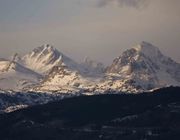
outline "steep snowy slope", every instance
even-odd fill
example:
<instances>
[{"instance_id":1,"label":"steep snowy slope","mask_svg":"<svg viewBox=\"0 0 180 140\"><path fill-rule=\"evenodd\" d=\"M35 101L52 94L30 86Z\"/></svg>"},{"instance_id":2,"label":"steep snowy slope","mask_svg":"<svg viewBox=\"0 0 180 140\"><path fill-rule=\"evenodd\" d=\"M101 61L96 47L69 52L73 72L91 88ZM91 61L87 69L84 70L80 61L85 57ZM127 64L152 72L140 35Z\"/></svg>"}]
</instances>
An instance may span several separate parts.
<instances>
[{"instance_id":1,"label":"steep snowy slope","mask_svg":"<svg viewBox=\"0 0 180 140\"><path fill-rule=\"evenodd\" d=\"M28 87L33 85L35 84L42 78L41 75L38 74L32 71L13 61L6 60L4 59L0 59L0 89L7 90L21 90Z\"/></svg>"},{"instance_id":2,"label":"steep snowy slope","mask_svg":"<svg viewBox=\"0 0 180 140\"><path fill-rule=\"evenodd\" d=\"M86 88L90 88L88 89L94 88L94 83L97 79L96 78L92 78L84 76L83 75L80 71L74 71L70 70L67 66L63 65L65 66L59 66L53 67L53 68L49 74L47 75L46 76L40 86L35 87L34 90L39 91L59 91L63 93L75 93L80 92Z\"/></svg>"},{"instance_id":3,"label":"steep snowy slope","mask_svg":"<svg viewBox=\"0 0 180 140\"><path fill-rule=\"evenodd\" d=\"M38 73L42 74L46 74L51 71L51 69L55 66L60 66L64 63L66 65L71 69L75 69L78 68L78 64L68 57L61 53L56 49L52 46L48 44L46 44L41 46L37 48L36 48L31 52L27 54L21 59L20 63Z\"/></svg>"},{"instance_id":4,"label":"steep snowy slope","mask_svg":"<svg viewBox=\"0 0 180 140\"><path fill-rule=\"evenodd\" d=\"M150 90L156 88L164 87L169 85L180 86L180 64L177 63L170 58L163 55L158 48L149 43L143 42L142 43L138 45L133 48L126 51L119 57L114 60L111 66L107 68L107 73L110 75L116 75L115 77L119 80L114 80L114 84L120 83L120 87L118 88L124 88L122 87L138 90Z\"/></svg>"}]
</instances>

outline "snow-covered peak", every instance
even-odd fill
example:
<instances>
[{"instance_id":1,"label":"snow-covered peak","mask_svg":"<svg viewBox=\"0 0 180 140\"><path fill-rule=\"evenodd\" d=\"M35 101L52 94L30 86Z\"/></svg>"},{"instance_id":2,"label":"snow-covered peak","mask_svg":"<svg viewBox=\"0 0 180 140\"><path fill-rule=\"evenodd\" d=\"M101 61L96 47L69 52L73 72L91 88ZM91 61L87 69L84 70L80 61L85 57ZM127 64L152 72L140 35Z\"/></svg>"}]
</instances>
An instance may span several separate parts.
<instances>
[{"instance_id":1,"label":"snow-covered peak","mask_svg":"<svg viewBox=\"0 0 180 140\"><path fill-rule=\"evenodd\" d=\"M72 69L77 66L76 62L75 62L71 59L62 53L57 50L57 49L52 46L48 44L44 44L46 45L43 45L34 49L34 50L27 54L22 58L22 62L21 63L27 67L41 74L46 74L51 71L51 69L55 66L59 66L66 65L67 67Z\"/></svg>"},{"instance_id":2,"label":"snow-covered peak","mask_svg":"<svg viewBox=\"0 0 180 140\"><path fill-rule=\"evenodd\" d=\"M52 54L56 57L59 57L60 52L52 46L48 44L45 44L41 46L34 49L28 54L26 54L31 56L29 57L36 57L40 58L47 55Z\"/></svg>"},{"instance_id":3,"label":"snow-covered peak","mask_svg":"<svg viewBox=\"0 0 180 140\"><path fill-rule=\"evenodd\" d=\"M123 52L122 55L121 55L115 59L114 60L112 66L111 66L107 69L110 70L112 72L117 72L121 70L126 70L123 68L125 65L126 69L128 68L132 70L130 71L133 71L137 69L143 69L146 67L144 66L151 65L153 69L154 68L158 68L159 63L161 63L166 61L170 61L174 62L171 59L165 56L160 52L159 48L156 47L151 44L146 42L143 42Z\"/></svg>"},{"instance_id":4,"label":"snow-covered peak","mask_svg":"<svg viewBox=\"0 0 180 140\"><path fill-rule=\"evenodd\" d=\"M153 51L155 51L160 50L158 48L154 46L150 43L143 41L142 42L134 47L133 48L140 52Z\"/></svg>"},{"instance_id":5,"label":"snow-covered peak","mask_svg":"<svg viewBox=\"0 0 180 140\"><path fill-rule=\"evenodd\" d=\"M138 56L139 55L143 55L152 59L156 57L161 57L162 55L162 54L159 49L158 47L154 46L151 44L144 41L143 42L139 44L132 48L133 49L135 49Z\"/></svg>"},{"instance_id":6,"label":"snow-covered peak","mask_svg":"<svg viewBox=\"0 0 180 140\"><path fill-rule=\"evenodd\" d=\"M111 66L107 68L107 73L112 73L120 75L121 79L127 80L125 86L129 85L133 86L137 88L137 87L144 90L162 87L171 85L178 86L180 85L180 64L177 63L170 58L166 56L163 55L158 48L149 43L143 42L142 43L124 52L121 56L116 58L113 62Z\"/></svg>"}]
</instances>

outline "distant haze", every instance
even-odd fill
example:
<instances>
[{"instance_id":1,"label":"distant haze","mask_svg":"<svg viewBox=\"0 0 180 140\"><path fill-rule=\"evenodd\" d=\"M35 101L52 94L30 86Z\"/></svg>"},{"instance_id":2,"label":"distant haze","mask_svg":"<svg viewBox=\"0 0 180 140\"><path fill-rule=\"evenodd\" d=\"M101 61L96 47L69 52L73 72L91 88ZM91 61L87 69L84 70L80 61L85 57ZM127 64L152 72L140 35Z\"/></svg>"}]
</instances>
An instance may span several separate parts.
<instances>
[{"instance_id":1,"label":"distant haze","mask_svg":"<svg viewBox=\"0 0 180 140\"><path fill-rule=\"evenodd\" d=\"M180 62L180 0L0 0L0 57L4 57L7 58L15 52L19 52L23 54L43 44L51 44L63 53L78 61L82 61L87 56L95 60L100 61L106 64L110 64L114 58L120 55L124 50L128 49L142 41L147 41L160 48L160 49L164 54L173 58L178 62Z\"/></svg>"}]
</instances>

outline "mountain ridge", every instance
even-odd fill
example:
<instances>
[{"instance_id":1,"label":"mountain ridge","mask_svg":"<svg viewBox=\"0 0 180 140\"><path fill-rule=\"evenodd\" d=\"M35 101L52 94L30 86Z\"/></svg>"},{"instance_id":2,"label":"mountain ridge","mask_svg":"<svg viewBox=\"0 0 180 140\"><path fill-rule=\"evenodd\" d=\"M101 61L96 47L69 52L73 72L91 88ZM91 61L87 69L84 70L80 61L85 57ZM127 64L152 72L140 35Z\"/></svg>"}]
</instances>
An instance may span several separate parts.
<instances>
[{"instance_id":1,"label":"mountain ridge","mask_svg":"<svg viewBox=\"0 0 180 140\"><path fill-rule=\"evenodd\" d=\"M115 58L111 65L106 68L104 68L103 64L94 61L88 58L85 59L84 63L78 63L73 60L59 51L51 45L45 44L32 50L32 51L21 57L16 54L13 57L11 61L17 65L24 67L35 73L37 73L43 78L33 88L33 86L26 88L28 90L48 92L49 91L56 91L77 92L84 91L94 93L102 93L110 90L120 92L118 91L129 92L137 92L146 91L173 85L176 86L180 86L180 68L180 64L168 57L163 55L159 49L151 44L143 41L143 42L123 52L119 57Z\"/></svg>"}]
</instances>

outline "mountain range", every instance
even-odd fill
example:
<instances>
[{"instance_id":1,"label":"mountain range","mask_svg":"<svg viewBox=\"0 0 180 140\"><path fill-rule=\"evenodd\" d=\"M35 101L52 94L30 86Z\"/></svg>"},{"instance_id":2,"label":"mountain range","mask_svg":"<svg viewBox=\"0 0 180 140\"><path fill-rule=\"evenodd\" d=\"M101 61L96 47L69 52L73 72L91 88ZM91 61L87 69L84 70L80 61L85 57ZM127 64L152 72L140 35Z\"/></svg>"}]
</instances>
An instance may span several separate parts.
<instances>
[{"instance_id":1,"label":"mountain range","mask_svg":"<svg viewBox=\"0 0 180 140\"><path fill-rule=\"evenodd\" d=\"M30 52L22 56L16 53L12 56L10 60L1 58L0 63L0 136L1 140L28 139L60 139L64 140L71 139L77 140L82 139L90 140L104 139L108 140L149 139L154 140L175 139L179 140L180 136L180 97L179 91L180 89L180 64L176 62L169 57L163 55L159 49L148 42L143 42L125 51L119 56L114 59L111 65L105 67L102 63L94 61L87 57L82 63L78 63L69 57L60 52L55 48L48 44L43 45L34 49ZM91 96L83 96L85 95L93 95Z\"/></svg>"},{"instance_id":2,"label":"mountain range","mask_svg":"<svg viewBox=\"0 0 180 140\"><path fill-rule=\"evenodd\" d=\"M151 44L146 42L143 42L131 48L122 53L119 57L115 58L110 66L106 67L101 63L92 60L88 58L85 59L83 63L78 63L69 57L60 52L55 48L48 44L46 44L36 48L23 56L20 56L17 54L14 55L11 60L4 59L0 59L0 89L4 90L23 91L46 92L54 92L56 91L64 93L80 93L89 94L104 93L108 91L115 91L132 92L137 93L145 91L150 91L159 88L171 86L180 86L180 64L176 62L169 57L163 55L159 49Z\"/></svg>"}]
</instances>

